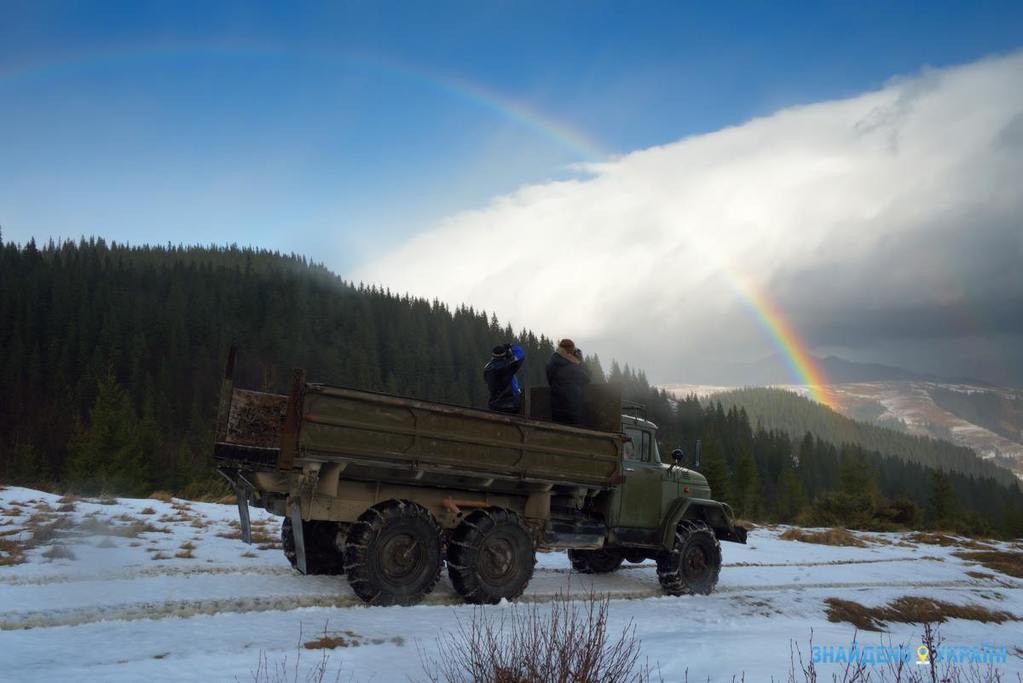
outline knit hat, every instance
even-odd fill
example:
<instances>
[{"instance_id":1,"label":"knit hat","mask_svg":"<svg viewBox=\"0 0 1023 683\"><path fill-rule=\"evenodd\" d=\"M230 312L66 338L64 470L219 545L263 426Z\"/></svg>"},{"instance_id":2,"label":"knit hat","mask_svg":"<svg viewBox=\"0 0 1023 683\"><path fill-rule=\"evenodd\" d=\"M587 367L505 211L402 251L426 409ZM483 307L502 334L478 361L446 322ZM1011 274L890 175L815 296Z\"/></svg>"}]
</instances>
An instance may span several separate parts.
<instances>
[{"instance_id":1,"label":"knit hat","mask_svg":"<svg viewBox=\"0 0 1023 683\"><path fill-rule=\"evenodd\" d=\"M571 339L561 339L558 344L559 348L562 348L569 353L573 353L575 351L576 347L574 343Z\"/></svg>"},{"instance_id":2,"label":"knit hat","mask_svg":"<svg viewBox=\"0 0 1023 683\"><path fill-rule=\"evenodd\" d=\"M503 358L507 353L508 349L508 345L504 344L496 345L492 350L492 357L497 358Z\"/></svg>"}]
</instances>

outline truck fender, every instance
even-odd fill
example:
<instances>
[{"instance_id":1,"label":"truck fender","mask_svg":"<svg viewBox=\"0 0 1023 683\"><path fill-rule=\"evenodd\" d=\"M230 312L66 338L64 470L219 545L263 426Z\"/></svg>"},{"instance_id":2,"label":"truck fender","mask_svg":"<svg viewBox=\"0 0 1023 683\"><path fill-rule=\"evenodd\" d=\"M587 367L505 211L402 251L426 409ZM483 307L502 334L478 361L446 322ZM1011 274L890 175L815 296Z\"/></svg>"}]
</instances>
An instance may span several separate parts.
<instances>
[{"instance_id":1,"label":"truck fender","mask_svg":"<svg viewBox=\"0 0 1023 683\"><path fill-rule=\"evenodd\" d=\"M712 528L719 539L745 543L746 539L745 529L735 527L733 514L730 507L726 504L713 500L693 498L678 498L671 504L662 524L660 539L662 547L666 549L671 548L674 542L676 528L681 520L689 518L702 519Z\"/></svg>"}]
</instances>

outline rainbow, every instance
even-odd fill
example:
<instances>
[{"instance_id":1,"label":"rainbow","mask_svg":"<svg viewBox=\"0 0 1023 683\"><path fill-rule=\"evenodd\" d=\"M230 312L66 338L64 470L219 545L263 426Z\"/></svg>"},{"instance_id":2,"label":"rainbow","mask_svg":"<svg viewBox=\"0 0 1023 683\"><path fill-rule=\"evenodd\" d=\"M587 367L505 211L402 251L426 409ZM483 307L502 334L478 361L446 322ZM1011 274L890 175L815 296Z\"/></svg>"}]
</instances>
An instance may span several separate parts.
<instances>
[{"instance_id":1,"label":"rainbow","mask_svg":"<svg viewBox=\"0 0 1023 683\"><path fill-rule=\"evenodd\" d=\"M827 378L815 359L790 322L782 312L767 295L733 272L729 273L729 277L739 296L758 323L770 338L780 353L785 359L790 371L800 384L807 386L811 398L834 411L838 409Z\"/></svg>"},{"instance_id":2,"label":"rainbow","mask_svg":"<svg viewBox=\"0 0 1023 683\"><path fill-rule=\"evenodd\" d=\"M42 78L89 68L114 67L143 60L186 58L202 55L211 55L229 58L276 60L288 57L325 63L342 68L363 67L376 72L398 77L490 111L505 119L541 135L574 154L580 162L598 162L606 159L611 155L586 134L543 113L523 102L508 97L467 79L369 53L338 53L319 51L290 52L277 48L243 42L217 43L183 42L179 41L152 45L108 48L80 56L67 56L56 59L10 67L0 72L0 83Z\"/></svg>"},{"instance_id":3,"label":"rainbow","mask_svg":"<svg viewBox=\"0 0 1023 683\"><path fill-rule=\"evenodd\" d=\"M233 58L265 59L278 60L285 56L312 59L343 67L363 67L407 80L477 106L544 136L579 157L580 161L595 162L608 159L611 154L584 133L554 119L523 102L515 100L467 79L372 54L344 54L328 52L290 52L271 46L240 42L222 43L174 41L155 45L113 47L83 55L67 55L50 61L25 64L0 71L0 85L41 79L87 68L114 67L147 59L170 59L187 58L205 54ZM780 352L798 383L806 385L813 399L831 408L836 407L825 376L791 324L776 305L761 291L740 277L735 269L725 267L721 270L727 275L737 295Z\"/></svg>"}]
</instances>

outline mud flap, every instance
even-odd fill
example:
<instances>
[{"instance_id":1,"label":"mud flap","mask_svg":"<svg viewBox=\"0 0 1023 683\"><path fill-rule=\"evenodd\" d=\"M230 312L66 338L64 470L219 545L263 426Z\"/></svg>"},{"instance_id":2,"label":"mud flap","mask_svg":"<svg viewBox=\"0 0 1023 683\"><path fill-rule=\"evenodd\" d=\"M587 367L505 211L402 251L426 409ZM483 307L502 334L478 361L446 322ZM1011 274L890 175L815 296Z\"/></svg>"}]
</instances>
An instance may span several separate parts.
<instances>
[{"instance_id":1,"label":"mud flap","mask_svg":"<svg viewBox=\"0 0 1023 683\"><path fill-rule=\"evenodd\" d=\"M251 531L251 523L249 510L248 497L244 489L235 483L234 488L238 508L241 534L241 540L247 544L252 544Z\"/></svg>"},{"instance_id":2,"label":"mud flap","mask_svg":"<svg viewBox=\"0 0 1023 683\"><path fill-rule=\"evenodd\" d=\"M715 529L715 534L719 540L728 541L744 544L747 544L747 530L740 526L734 526L730 529Z\"/></svg>"},{"instance_id":3,"label":"mud flap","mask_svg":"<svg viewBox=\"0 0 1023 683\"><path fill-rule=\"evenodd\" d=\"M307 574L307 570L306 555L304 543L303 522L301 514L300 502L294 499L289 506L289 516L291 520L296 557L296 567L303 575Z\"/></svg>"}]
</instances>

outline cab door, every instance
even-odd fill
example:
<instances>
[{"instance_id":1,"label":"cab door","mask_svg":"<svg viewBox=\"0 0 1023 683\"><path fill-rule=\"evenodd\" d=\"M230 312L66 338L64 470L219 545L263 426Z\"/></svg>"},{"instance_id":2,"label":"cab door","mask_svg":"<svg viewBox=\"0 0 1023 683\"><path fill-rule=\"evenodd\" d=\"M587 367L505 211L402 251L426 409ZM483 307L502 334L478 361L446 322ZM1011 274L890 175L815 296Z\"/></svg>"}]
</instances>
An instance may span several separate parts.
<instances>
[{"instance_id":1,"label":"cab door","mask_svg":"<svg viewBox=\"0 0 1023 683\"><path fill-rule=\"evenodd\" d=\"M657 525L660 519L664 473L664 469L658 459L653 456L655 443L652 432L626 426L625 433L632 440L626 443L624 466L625 481L620 488L618 518L615 526L629 528L650 528Z\"/></svg>"}]
</instances>

